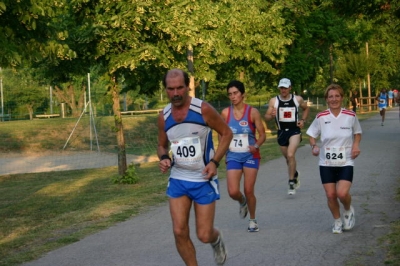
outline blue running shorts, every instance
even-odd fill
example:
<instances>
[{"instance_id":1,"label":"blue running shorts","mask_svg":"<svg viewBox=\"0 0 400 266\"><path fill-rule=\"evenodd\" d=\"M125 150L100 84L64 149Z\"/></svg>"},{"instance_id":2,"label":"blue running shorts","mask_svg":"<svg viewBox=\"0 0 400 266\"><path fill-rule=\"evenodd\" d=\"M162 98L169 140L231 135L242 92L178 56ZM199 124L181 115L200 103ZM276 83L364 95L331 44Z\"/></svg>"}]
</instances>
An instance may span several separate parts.
<instances>
[{"instance_id":1,"label":"blue running shorts","mask_svg":"<svg viewBox=\"0 0 400 266\"><path fill-rule=\"evenodd\" d=\"M245 162L240 162L232 160L227 162L226 165L226 170L242 170L244 167L249 168L259 169L260 159L250 159Z\"/></svg>"},{"instance_id":2,"label":"blue running shorts","mask_svg":"<svg viewBox=\"0 0 400 266\"><path fill-rule=\"evenodd\" d=\"M178 198L184 196L188 197L196 203L204 205L209 204L215 201L220 199L219 186L218 180L217 178L204 182L195 182L187 181L171 178L170 177L166 193L170 198Z\"/></svg>"}]
</instances>

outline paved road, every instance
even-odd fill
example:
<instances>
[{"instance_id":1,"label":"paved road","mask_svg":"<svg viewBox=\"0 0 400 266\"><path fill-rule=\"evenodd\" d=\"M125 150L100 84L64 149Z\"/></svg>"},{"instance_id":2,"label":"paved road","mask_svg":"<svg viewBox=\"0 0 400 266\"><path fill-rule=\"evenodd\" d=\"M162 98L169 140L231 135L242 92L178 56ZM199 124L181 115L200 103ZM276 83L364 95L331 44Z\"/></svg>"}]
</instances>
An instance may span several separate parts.
<instances>
[{"instance_id":1,"label":"paved road","mask_svg":"<svg viewBox=\"0 0 400 266\"><path fill-rule=\"evenodd\" d=\"M228 258L225 265L239 266L246 265L325 265L383 265L385 255L378 243L378 239L389 232L390 223L399 219L400 203L394 199L400 176L400 125L397 109L387 112L386 125L381 127L379 115L362 122L363 134L361 145L361 156L356 160L354 184L351 191L356 214L356 225L353 230L339 235L330 233L333 219L327 207L324 191L320 183L316 157L311 156L309 145L299 149L297 154L298 168L301 173L301 187L295 196L287 196L286 166L283 158L270 161L261 166L257 182L256 195L258 199L257 216L260 228L260 233L247 233L247 220L240 220L238 214L238 204L232 201L226 193L226 180L221 180L221 189L222 199L217 203L216 226L222 230L228 251ZM68 266L76 265L91 266L109 265L126 266L175 266L183 264L175 248L168 208L167 204L154 208L146 213L85 238L80 241L51 252L39 259L26 264L30 266ZM214 265L211 247L199 242L192 231L199 264L205 266ZM195 222L191 219L192 229Z\"/></svg>"}]
</instances>

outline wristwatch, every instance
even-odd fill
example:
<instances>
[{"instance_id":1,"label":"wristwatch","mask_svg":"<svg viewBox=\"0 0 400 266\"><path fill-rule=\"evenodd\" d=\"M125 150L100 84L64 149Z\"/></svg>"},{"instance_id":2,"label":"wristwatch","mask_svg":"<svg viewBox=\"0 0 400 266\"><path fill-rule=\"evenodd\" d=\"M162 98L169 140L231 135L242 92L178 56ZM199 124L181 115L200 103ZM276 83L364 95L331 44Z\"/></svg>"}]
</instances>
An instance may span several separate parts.
<instances>
[{"instance_id":1,"label":"wristwatch","mask_svg":"<svg viewBox=\"0 0 400 266\"><path fill-rule=\"evenodd\" d=\"M220 162L215 161L217 160L211 159L210 162L213 162L216 166L218 168L220 164L218 163Z\"/></svg>"}]
</instances>

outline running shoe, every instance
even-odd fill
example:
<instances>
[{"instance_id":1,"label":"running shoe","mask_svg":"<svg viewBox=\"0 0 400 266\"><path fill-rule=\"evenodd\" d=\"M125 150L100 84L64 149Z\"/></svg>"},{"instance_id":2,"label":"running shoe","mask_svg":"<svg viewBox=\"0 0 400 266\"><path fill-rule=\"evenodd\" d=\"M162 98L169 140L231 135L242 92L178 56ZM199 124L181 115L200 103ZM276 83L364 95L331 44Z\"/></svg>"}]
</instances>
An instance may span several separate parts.
<instances>
[{"instance_id":1,"label":"running shoe","mask_svg":"<svg viewBox=\"0 0 400 266\"><path fill-rule=\"evenodd\" d=\"M332 226L332 233L337 234L338 234L342 233L343 225L342 221L341 220L339 221L335 221Z\"/></svg>"},{"instance_id":2,"label":"running shoe","mask_svg":"<svg viewBox=\"0 0 400 266\"><path fill-rule=\"evenodd\" d=\"M246 197L243 195L242 195L245 201L243 204L239 202L240 207L239 214L241 219L243 219L247 216L248 212L248 208L247 201Z\"/></svg>"},{"instance_id":3,"label":"running shoe","mask_svg":"<svg viewBox=\"0 0 400 266\"><path fill-rule=\"evenodd\" d=\"M293 180L289 180L289 186L288 195L292 195L296 194L295 185L294 181Z\"/></svg>"},{"instance_id":4,"label":"running shoe","mask_svg":"<svg viewBox=\"0 0 400 266\"><path fill-rule=\"evenodd\" d=\"M384 123L382 121L381 126L384 126Z\"/></svg>"},{"instance_id":5,"label":"running shoe","mask_svg":"<svg viewBox=\"0 0 400 266\"><path fill-rule=\"evenodd\" d=\"M351 205L350 208L350 210L344 212L343 217L344 222L343 229L346 230L350 230L354 227L355 223L355 214L354 209Z\"/></svg>"},{"instance_id":6,"label":"running shoe","mask_svg":"<svg viewBox=\"0 0 400 266\"><path fill-rule=\"evenodd\" d=\"M300 185L300 181L299 176L300 175L298 171L296 169L296 172L294 176L295 187L294 185L294 187L296 190L299 189Z\"/></svg>"},{"instance_id":7,"label":"running shoe","mask_svg":"<svg viewBox=\"0 0 400 266\"><path fill-rule=\"evenodd\" d=\"M225 247L222 237L222 234L220 233L218 240L216 244L212 244L212 246L214 254L214 258L217 265L223 265L225 262L227 257L227 253Z\"/></svg>"},{"instance_id":8,"label":"running shoe","mask_svg":"<svg viewBox=\"0 0 400 266\"><path fill-rule=\"evenodd\" d=\"M259 228L256 220L251 220L249 221L248 232L258 232L259 230Z\"/></svg>"}]
</instances>

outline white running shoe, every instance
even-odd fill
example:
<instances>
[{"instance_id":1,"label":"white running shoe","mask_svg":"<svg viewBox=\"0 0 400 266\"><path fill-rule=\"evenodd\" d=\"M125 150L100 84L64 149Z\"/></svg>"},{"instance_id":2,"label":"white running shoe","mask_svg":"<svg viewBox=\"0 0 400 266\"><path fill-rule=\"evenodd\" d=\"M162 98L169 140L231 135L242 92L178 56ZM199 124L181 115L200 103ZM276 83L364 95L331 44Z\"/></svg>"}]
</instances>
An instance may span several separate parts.
<instances>
[{"instance_id":1,"label":"white running shoe","mask_svg":"<svg viewBox=\"0 0 400 266\"><path fill-rule=\"evenodd\" d=\"M346 211L344 211L343 216L344 223L343 228L345 230L350 230L354 227L355 223L355 214L354 209L351 205L350 207L350 210Z\"/></svg>"},{"instance_id":2,"label":"white running shoe","mask_svg":"<svg viewBox=\"0 0 400 266\"><path fill-rule=\"evenodd\" d=\"M343 225L342 221L341 220L339 221L335 221L332 226L332 233L337 234L338 234L342 233Z\"/></svg>"},{"instance_id":3,"label":"white running shoe","mask_svg":"<svg viewBox=\"0 0 400 266\"><path fill-rule=\"evenodd\" d=\"M243 219L247 216L248 212L248 208L247 201L246 197L243 195L244 200L245 198L245 203L243 204L242 205L239 201L240 208L239 213L241 219Z\"/></svg>"},{"instance_id":4,"label":"white running shoe","mask_svg":"<svg viewBox=\"0 0 400 266\"><path fill-rule=\"evenodd\" d=\"M289 186L288 195L294 195L296 194L295 183L293 181L289 181Z\"/></svg>"},{"instance_id":5,"label":"white running shoe","mask_svg":"<svg viewBox=\"0 0 400 266\"><path fill-rule=\"evenodd\" d=\"M214 258L217 265L223 265L225 262L227 257L227 253L225 247L222 237L222 234L220 233L217 243L214 246L213 244L211 245L213 249L214 254Z\"/></svg>"},{"instance_id":6,"label":"white running shoe","mask_svg":"<svg viewBox=\"0 0 400 266\"><path fill-rule=\"evenodd\" d=\"M259 228L256 220L251 220L249 221L248 232L259 232Z\"/></svg>"}]
</instances>

